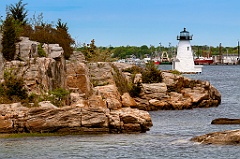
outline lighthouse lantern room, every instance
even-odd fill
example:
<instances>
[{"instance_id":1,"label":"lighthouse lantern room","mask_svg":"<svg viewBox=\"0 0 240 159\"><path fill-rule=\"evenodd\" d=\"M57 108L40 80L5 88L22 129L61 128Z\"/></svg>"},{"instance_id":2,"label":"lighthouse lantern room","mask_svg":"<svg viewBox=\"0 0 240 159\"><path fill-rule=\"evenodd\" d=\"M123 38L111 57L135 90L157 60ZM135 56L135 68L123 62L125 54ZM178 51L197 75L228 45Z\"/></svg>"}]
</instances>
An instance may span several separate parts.
<instances>
[{"instance_id":1,"label":"lighthouse lantern room","mask_svg":"<svg viewBox=\"0 0 240 159\"><path fill-rule=\"evenodd\" d=\"M177 49L177 54L175 59L174 59L172 67L173 67L173 70L178 70L179 72L186 73L201 73L202 71L202 66L200 65L196 65L194 64L193 53L190 43L190 40L192 40L192 35L190 35L188 31L187 32L185 27L184 30L180 32L180 36L177 36L177 40L179 40L178 46Z\"/></svg>"}]
</instances>

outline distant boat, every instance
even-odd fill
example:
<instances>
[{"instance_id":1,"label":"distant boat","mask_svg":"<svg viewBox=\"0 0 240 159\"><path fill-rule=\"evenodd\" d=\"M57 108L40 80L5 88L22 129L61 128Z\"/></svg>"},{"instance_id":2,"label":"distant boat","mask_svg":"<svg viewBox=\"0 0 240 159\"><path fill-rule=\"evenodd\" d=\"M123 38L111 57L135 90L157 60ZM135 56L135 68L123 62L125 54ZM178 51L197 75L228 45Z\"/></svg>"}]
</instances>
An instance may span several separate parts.
<instances>
[{"instance_id":1,"label":"distant boat","mask_svg":"<svg viewBox=\"0 0 240 159\"><path fill-rule=\"evenodd\" d=\"M194 64L197 65L209 65L213 63L214 63L214 61L211 55L211 47L209 47L209 52L203 51L202 49L202 56L196 57L194 60Z\"/></svg>"},{"instance_id":2,"label":"distant boat","mask_svg":"<svg viewBox=\"0 0 240 159\"><path fill-rule=\"evenodd\" d=\"M198 57L194 59L194 64L197 65L209 65L213 63L214 61L212 57Z\"/></svg>"}]
</instances>

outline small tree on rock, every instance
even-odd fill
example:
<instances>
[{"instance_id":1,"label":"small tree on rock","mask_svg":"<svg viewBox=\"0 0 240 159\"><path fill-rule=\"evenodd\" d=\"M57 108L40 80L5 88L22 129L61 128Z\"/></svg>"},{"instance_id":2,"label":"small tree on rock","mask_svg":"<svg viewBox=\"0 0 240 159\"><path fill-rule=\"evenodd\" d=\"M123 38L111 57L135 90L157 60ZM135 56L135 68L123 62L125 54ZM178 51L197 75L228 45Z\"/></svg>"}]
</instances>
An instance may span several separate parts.
<instances>
[{"instance_id":1,"label":"small tree on rock","mask_svg":"<svg viewBox=\"0 0 240 159\"><path fill-rule=\"evenodd\" d=\"M3 31L2 44L3 50L2 48L3 57L8 61L9 61L13 60L16 52L16 48L15 44L16 44L18 38L17 37L14 25L14 18L12 16L8 15L7 15L6 19L3 24Z\"/></svg>"}]
</instances>

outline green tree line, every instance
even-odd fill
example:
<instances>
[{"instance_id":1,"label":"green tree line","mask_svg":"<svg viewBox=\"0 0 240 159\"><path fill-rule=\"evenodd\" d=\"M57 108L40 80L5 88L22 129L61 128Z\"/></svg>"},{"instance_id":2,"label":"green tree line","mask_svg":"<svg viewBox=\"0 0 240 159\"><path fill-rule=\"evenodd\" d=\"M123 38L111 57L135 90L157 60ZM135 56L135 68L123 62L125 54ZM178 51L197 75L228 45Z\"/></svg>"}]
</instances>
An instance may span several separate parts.
<instances>
[{"instance_id":1,"label":"green tree line","mask_svg":"<svg viewBox=\"0 0 240 159\"><path fill-rule=\"evenodd\" d=\"M83 47L77 49L81 51L82 51L88 60L92 59L93 56L96 59L91 61L95 61L107 61L100 58L105 56L103 56L103 54L109 56L111 60L118 59L124 59L134 57L142 59L148 56L152 56L153 57L161 55L161 52L166 51L167 51L170 57L174 56L176 55L177 47L166 47L162 46L162 47L158 46L158 47L143 45L139 47L137 46L123 46L115 47L111 46L107 47L99 47L95 46L95 42L94 40L89 44L84 44ZM232 47L216 46L216 47L204 45L205 46L195 45L191 47L195 55L196 56L208 56L226 54L238 54L238 48L236 47Z\"/></svg>"}]
</instances>

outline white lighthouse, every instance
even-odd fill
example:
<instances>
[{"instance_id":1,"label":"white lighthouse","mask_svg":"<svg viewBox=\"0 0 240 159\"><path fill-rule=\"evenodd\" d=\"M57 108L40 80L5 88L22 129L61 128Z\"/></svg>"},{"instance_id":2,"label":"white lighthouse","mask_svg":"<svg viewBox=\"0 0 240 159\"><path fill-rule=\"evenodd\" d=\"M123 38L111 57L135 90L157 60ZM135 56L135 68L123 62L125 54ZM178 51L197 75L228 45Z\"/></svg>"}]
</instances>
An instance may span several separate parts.
<instances>
[{"instance_id":1,"label":"white lighthouse","mask_svg":"<svg viewBox=\"0 0 240 159\"><path fill-rule=\"evenodd\" d=\"M173 68L173 70L178 70L179 72L186 73L201 73L202 71L202 66L200 65L196 65L194 64L193 53L190 43L190 40L192 40L192 35L189 35L189 32L185 30L187 29L185 27L184 30L180 32L180 36L177 36L177 40L179 40L177 51L177 54L172 66Z\"/></svg>"}]
</instances>

